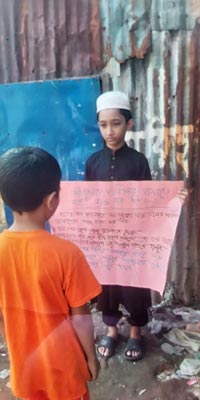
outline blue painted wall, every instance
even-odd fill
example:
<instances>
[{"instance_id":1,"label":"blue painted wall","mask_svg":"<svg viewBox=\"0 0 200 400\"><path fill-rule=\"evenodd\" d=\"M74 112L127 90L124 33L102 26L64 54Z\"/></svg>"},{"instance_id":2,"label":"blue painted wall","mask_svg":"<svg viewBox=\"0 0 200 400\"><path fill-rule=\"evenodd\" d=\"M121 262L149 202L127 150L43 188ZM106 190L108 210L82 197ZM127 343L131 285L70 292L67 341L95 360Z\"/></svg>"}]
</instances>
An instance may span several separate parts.
<instances>
[{"instance_id":1,"label":"blue painted wall","mask_svg":"<svg viewBox=\"0 0 200 400\"><path fill-rule=\"evenodd\" d=\"M97 126L95 106L96 108L96 99L100 93L100 83L98 77L89 78L20 83L4 84L0 85L0 154L13 147L23 145L29 145L38 146L45 149L54 155L58 160L62 170L62 180L80 180L84 179L84 168L85 162L89 155L102 147L102 140ZM6 209L7 220L10 221L10 212Z\"/></svg>"}]
</instances>

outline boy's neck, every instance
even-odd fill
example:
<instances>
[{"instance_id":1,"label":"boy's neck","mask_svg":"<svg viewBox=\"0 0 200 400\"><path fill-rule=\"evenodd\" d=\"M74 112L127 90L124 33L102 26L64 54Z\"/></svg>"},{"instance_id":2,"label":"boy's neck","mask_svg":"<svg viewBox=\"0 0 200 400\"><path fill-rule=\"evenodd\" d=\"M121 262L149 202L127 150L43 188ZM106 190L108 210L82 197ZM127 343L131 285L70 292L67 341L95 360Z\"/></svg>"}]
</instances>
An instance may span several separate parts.
<instances>
[{"instance_id":1,"label":"boy's neck","mask_svg":"<svg viewBox=\"0 0 200 400\"><path fill-rule=\"evenodd\" d=\"M20 215L19 213L13 211L14 221L9 230L16 231L25 231L44 230L45 228L45 222L47 221L43 220L40 216L38 216L36 212L24 212Z\"/></svg>"},{"instance_id":2,"label":"boy's neck","mask_svg":"<svg viewBox=\"0 0 200 400\"><path fill-rule=\"evenodd\" d=\"M120 149L125 145L125 141L119 144L120 145L113 146L107 143L106 144L107 147L113 151L113 153Z\"/></svg>"}]
</instances>

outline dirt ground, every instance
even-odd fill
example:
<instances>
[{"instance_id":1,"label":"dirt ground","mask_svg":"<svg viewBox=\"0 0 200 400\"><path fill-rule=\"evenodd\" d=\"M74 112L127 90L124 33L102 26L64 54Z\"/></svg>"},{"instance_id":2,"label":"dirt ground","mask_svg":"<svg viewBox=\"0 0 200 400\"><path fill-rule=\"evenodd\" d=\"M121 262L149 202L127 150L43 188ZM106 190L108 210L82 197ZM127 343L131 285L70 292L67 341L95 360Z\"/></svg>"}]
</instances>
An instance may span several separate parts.
<instances>
[{"instance_id":1,"label":"dirt ground","mask_svg":"<svg viewBox=\"0 0 200 400\"><path fill-rule=\"evenodd\" d=\"M145 356L142 360L136 363L126 361L123 356L125 346L128 335L128 326L126 321L122 321L120 327L121 341L115 355L110 359L107 364L101 362L102 366L99 378L96 382L90 383L91 400L127 400L131 399L152 400L187 400L200 399L200 389L197 389L196 396L192 393L186 379L172 379L165 381L159 381L157 377L161 372L175 368L177 368L182 360L183 356L170 356L161 350L161 345L164 339L151 334L146 327L144 331ZM0 400L15 400L9 388L9 378L3 379L0 378ZM102 336L105 330L101 322L101 317L99 313L93 311L93 316L95 324L96 341ZM9 362L6 348L2 344L0 340L0 372L4 369L9 369Z\"/></svg>"}]
</instances>

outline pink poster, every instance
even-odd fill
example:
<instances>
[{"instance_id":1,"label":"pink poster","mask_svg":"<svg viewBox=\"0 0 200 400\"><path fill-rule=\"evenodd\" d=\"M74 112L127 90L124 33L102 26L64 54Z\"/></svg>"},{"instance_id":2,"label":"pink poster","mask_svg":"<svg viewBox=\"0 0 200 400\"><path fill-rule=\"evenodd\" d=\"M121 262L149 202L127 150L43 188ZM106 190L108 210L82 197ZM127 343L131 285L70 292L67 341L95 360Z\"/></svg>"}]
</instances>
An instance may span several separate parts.
<instances>
[{"instance_id":1,"label":"pink poster","mask_svg":"<svg viewBox=\"0 0 200 400\"><path fill-rule=\"evenodd\" d=\"M164 289L169 259L181 210L181 203L177 196L178 189L183 188L183 182L179 181L175 182L167 181L130 181L98 182L66 181L61 183L60 202L58 209L50 221L52 233L60 237L70 240L78 245L84 253L94 273L101 284L111 284L149 288L158 291L162 294Z\"/></svg>"}]
</instances>

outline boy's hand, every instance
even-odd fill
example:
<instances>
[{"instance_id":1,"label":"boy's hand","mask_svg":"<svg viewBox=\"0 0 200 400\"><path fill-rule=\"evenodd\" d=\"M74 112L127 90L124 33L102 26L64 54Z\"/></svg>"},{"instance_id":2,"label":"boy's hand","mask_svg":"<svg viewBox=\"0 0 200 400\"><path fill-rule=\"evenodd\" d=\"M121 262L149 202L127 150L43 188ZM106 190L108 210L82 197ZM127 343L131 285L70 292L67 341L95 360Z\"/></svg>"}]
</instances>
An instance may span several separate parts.
<instances>
[{"instance_id":1,"label":"boy's hand","mask_svg":"<svg viewBox=\"0 0 200 400\"><path fill-rule=\"evenodd\" d=\"M178 195L177 195L183 206L187 201L189 192L189 190L185 188L184 189L180 189L178 192Z\"/></svg>"},{"instance_id":2,"label":"boy's hand","mask_svg":"<svg viewBox=\"0 0 200 400\"><path fill-rule=\"evenodd\" d=\"M88 368L91 375L91 379L89 380L93 381L97 379L99 374L100 369L100 365L99 361L96 356L95 358L87 361Z\"/></svg>"},{"instance_id":3,"label":"boy's hand","mask_svg":"<svg viewBox=\"0 0 200 400\"><path fill-rule=\"evenodd\" d=\"M100 368L100 364L97 358L95 349L94 332L94 328L93 323L88 304L78 307L71 308L71 317L74 329L84 352L89 372L90 372L90 380L92 381L97 380Z\"/></svg>"}]
</instances>

